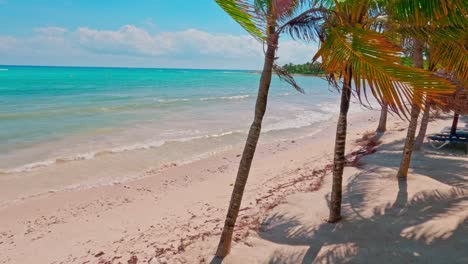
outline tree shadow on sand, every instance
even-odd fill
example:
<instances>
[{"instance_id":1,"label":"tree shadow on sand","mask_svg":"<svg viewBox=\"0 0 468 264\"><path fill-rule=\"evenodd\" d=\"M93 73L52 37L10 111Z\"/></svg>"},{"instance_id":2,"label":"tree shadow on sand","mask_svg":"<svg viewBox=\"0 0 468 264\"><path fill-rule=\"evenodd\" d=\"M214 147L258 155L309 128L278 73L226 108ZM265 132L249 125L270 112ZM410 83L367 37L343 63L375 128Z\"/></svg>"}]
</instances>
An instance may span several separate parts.
<instances>
[{"instance_id":1,"label":"tree shadow on sand","mask_svg":"<svg viewBox=\"0 0 468 264\"><path fill-rule=\"evenodd\" d=\"M467 195L458 188L445 192L434 191L422 193L410 201L406 200L405 184L402 184L394 204L381 208L375 208L373 216L369 218L358 216L345 218L341 223L334 225L324 223L316 227L309 227L293 217L289 218L277 214L270 217L263 223L267 229L259 234L264 239L281 244L310 246L305 254L275 254L268 263L342 263L346 262L357 263L368 263L374 261L386 263L467 263L468 257L466 250L468 246L468 227L465 219L458 219L452 229L443 228L437 221L450 213L455 213L461 210L466 210Z\"/></svg>"},{"instance_id":2,"label":"tree shadow on sand","mask_svg":"<svg viewBox=\"0 0 468 264\"><path fill-rule=\"evenodd\" d=\"M307 252L275 251L268 263L373 263L377 262L386 263L468 263L468 213L468 194L466 174L466 161L454 159L449 157L418 154L420 161L430 162L430 169L420 165L413 168L415 172L423 174L434 180L450 185L436 190L418 192L408 201L408 184L418 184L418 180L396 181L395 172L376 167L362 172L351 178L347 185L347 191L343 197L344 219L338 224L328 224L310 225L299 217L284 215L278 213L266 218L262 225L262 230L259 234L261 238L279 244L303 246L308 247ZM368 163L386 167L397 167L399 159L391 155L402 156L391 152L379 157L379 153L369 156L373 160ZM387 193L395 193L395 201L382 206L372 207L372 199L379 199L378 190L392 189ZM389 151L393 146L385 146Z\"/></svg>"},{"instance_id":3,"label":"tree shadow on sand","mask_svg":"<svg viewBox=\"0 0 468 264\"><path fill-rule=\"evenodd\" d=\"M435 151L430 147L428 143L424 143L424 151L417 152L413 152L410 168L414 174L422 174L440 182L453 186L464 188L468 188L468 156L464 155L462 149L449 148ZM378 152L373 155L367 156L363 159L363 163L371 164L377 167L386 167L396 169L399 167L401 158L401 150L402 141L395 141L391 143L383 145L379 148Z\"/></svg>"}]
</instances>

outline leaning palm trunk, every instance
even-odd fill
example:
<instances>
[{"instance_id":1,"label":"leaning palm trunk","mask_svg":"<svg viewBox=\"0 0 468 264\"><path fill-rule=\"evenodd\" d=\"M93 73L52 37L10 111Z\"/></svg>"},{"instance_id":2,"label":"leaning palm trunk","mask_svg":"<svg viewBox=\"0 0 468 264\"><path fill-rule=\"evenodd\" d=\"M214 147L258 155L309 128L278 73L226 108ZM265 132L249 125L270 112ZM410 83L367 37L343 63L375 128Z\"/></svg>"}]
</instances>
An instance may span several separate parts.
<instances>
[{"instance_id":1,"label":"leaning palm trunk","mask_svg":"<svg viewBox=\"0 0 468 264\"><path fill-rule=\"evenodd\" d=\"M431 106L430 102L428 102L425 107L423 115L421 121L420 129L415 141L414 150L415 150L419 151L422 147L426 134L430 116L430 110Z\"/></svg>"},{"instance_id":2,"label":"leaning palm trunk","mask_svg":"<svg viewBox=\"0 0 468 264\"><path fill-rule=\"evenodd\" d=\"M239 166L236 180L232 194L228 211L226 218L224 227L217 250L216 256L221 257L225 257L230 251L232 238L235 224L237 219L241 204L244 191L252 162L261 130L262 121L266 110L268 94L272 76L272 71L276 48L276 39L273 44L269 44L265 56L264 66L260 81L257 99L256 103L254 120L250 128Z\"/></svg>"},{"instance_id":3,"label":"leaning palm trunk","mask_svg":"<svg viewBox=\"0 0 468 264\"><path fill-rule=\"evenodd\" d=\"M377 129L376 132L382 133L386 131L387 116L388 112L388 108L386 103L383 103L382 106L381 113L379 121L379 124Z\"/></svg>"},{"instance_id":4,"label":"leaning palm trunk","mask_svg":"<svg viewBox=\"0 0 468 264\"><path fill-rule=\"evenodd\" d=\"M334 158L333 178L329 217L327 222L334 223L341 219L341 211L342 189L342 181L345 159L345 151L347 128L347 114L349 109L351 93L351 72L350 70L346 77L345 75L341 96L340 112L337 127L335 143Z\"/></svg>"},{"instance_id":5,"label":"leaning palm trunk","mask_svg":"<svg viewBox=\"0 0 468 264\"><path fill-rule=\"evenodd\" d=\"M412 105L410 120L406 139L402 158L397 176L400 179L406 180L408 171L410 165L411 157L413 149L415 142L415 134L416 134L418 118L420 113L420 108L417 103L413 102ZM413 50L413 61L414 67L419 68L423 68L423 57L422 52L423 48L423 44L421 41L414 39ZM418 96L416 93L414 96Z\"/></svg>"}]
</instances>

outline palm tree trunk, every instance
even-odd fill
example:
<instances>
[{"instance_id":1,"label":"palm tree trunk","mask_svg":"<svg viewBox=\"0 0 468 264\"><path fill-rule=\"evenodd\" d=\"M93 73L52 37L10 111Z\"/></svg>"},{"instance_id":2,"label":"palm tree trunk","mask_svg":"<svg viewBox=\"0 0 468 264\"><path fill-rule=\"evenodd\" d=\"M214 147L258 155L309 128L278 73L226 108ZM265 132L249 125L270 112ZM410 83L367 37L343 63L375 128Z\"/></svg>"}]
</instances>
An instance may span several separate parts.
<instances>
[{"instance_id":1,"label":"palm tree trunk","mask_svg":"<svg viewBox=\"0 0 468 264\"><path fill-rule=\"evenodd\" d=\"M413 103L412 107L409 126L408 127L407 135L403 152L403 155L397 177L404 180L407 178L407 174L410 164L411 156L415 141L415 136L417 128L418 117L420 112L419 106Z\"/></svg>"},{"instance_id":2,"label":"palm tree trunk","mask_svg":"<svg viewBox=\"0 0 468 264\"><path fill-rule=\"evenodd\" d=\"M456 134L456 132L457 128L459 119L459 115L460 114L456 113L455 112L454 117L451 128L450 133L452 135Z\"/></svg>"},{"instance_id":3,"label":"palm tree trunk","mask_svg":"<svg viewBox=\"0 0 468 264\"><path fill-rule=\"evenodd\" d=\"M386 131L387 116L388 112L388 108L386 103L383 103L381 111L380 119L379 120L379 124L377 129L376 132L382 133Z\"/></svg>"},{"instance_id":4,"label":"palm tree trunk","mask_svg":"<svg viewBox=\"0 0 468 264\"><path fill-rule=\"evenodd\" d=\"M349 74L345 77L341 94L340 112L337 126L335 143L334 158L333 178L330 207L330 212L328 220L329 223L333 223L338 222L341 218L342 185L342 181L345 159L345 149L347 129L347 114L349 109L351 93L351 72L349 69Z\"/></svg>"},{"instance_id":5,"label":"palm tree trunk","mask_svg":"<svg viewBox=\"0 0 468 264\"><path fill-rule=\"evenodd\" d=\"M414 150L415 150L419 151L422 147L426 135L430 117L430 111L433 103L429 100L427 94L426 97L426 105L423 114L421 122L421 126L418 135L416 139ZM431 46L429 46L427 50L428 54L428 63L429 61L428 70L431 71L435 71L436 64L435 63L433 57L433 51Z\"/></svg>"},{"instance_id":6,"label":"palm tree trunk","mask_svg":"<svg viewBox=\"0 0 468 264\"><path fill-rule=\"evenodd\" d=\"M413 102L411 112L409 125L402 158L397 176L399 179L406 180L411 158L412 153L415 141L415 135L417 128L417 124L420 111L419 105ZM423 44L421 41L414 39L413 50L413 61L414 67L419 68L423 68L423 56L422 52L423 48Z\"/></svg>"},{"instance_id":7,"label":"palm tree trunk","mask_svg":"<svg viewBox=\"0 0 468 264\"><path fill-rule=\"evenodd\" d=\"M256 101L254 121L251 125L239 166L236 180L232 194L229 207L226 218L224 227L216 253L216 256L223 258L230 252L233 233L235 224L237 219L241 204L244 191L248 177L254 155L261 130L262 121L266 110L268 94L271 81L273 64L275 56L277 39L276 39L273 44L269 44L265 56L264 66L260 81L257 99Z\"/></svg>"},{"instance_id":8,"label":"palm tree trunk","mask_svg":"<svg viewBox=\"0 0 468 264\"><path fill-rule=\"evenodd\" d=\"M430 116L430 113L431 103L427 101L421 121L420 129L417 137L416 138L415 143L414 150L419 151L422 147L426 134Z\"/></svg>"}]
</instances>

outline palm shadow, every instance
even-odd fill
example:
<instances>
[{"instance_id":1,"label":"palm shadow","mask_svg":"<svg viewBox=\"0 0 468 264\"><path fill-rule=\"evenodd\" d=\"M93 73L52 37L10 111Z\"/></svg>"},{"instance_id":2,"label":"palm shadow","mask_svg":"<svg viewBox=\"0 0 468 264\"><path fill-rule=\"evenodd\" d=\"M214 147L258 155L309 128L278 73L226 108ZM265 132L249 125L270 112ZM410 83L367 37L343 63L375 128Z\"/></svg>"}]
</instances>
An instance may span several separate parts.
<instances>
[{"instance_id":1,"label":"palm shadow","mask_svg":"<svg viewBox=\"0 0 468 264\"><path fill-rule=\"evenodd\" d=\"M305 245L309 247L305 254L285 254L277 253L272 256L268 263L341 263L345 262L358 263L367 263L378 260L387 263L467 263L468 256L465 250L468 246L466 217L452 230L443 230L427 224L430 220L438 219L452 212L465 209L468 198L460 189L454 188L447 192L427 192L410 201L406 201L407 197L405 184L400 184L400 188L394 204L381 208L375 208L373 216L369 218L359 217L345 218L341 223L334 225L325 223L317 227L310 227L293 217L286 217L277 214L270 217L263 224L267 227L260 234L261 238L280 244L297 245Z\"/></svg>"},{"instance_id":2,"label":"palm shadow","mask_svg":"<svg viewBox=\"0 0 468 264\"><path fill-rule=\"evenodd\" d=\"M433 180L446 184L446 188L440 188L436 190L419 192L409 200L408 185L419 183L413 180L401 181L396 180L395 170L399 165L404 140L399 140L380 146L377 152L362 159L363 163L368 164L365 170L351 178L346 186L346 191L343 196L344 219L339 224L310 224L301 217L278 213L268 216L262 223L259 234L262 239L279 244L306 247L304 251L282 251L276 250L267 262L271 264L296 263L372 263L377 261L384 263L468 263L468 222L468 214L462 214L468 209L468 175L464 175L468 165L464 158L420 152L414 155L411 166L414 173L424 175ZM369 201L378 197L375 184L382 184L382 178L387 185L379 186L396 195L392 203L369 208ZM213 258L211 264L222 263L221 259Z\"/></svg>"},{"instance_id":3,"label":"palm shadow","mask_svg":"<svg viewBox=\"0 0 468 264\"><path fill-rule=\"evenodd\" d=\"M408 184L418 184L418 181L396 181L394 169L385 171L382 167L398 167L401 155L389 151L402 142L395 142L382 147L388 152L379 156L379 151L363 160L377 166L354 176L348 183L346 192L343 197L344 220L337 224L310 225L300 217L285 215L277 213L265 219L259 234L261 238L272 242L294 246L307 246L307 252L294 253L275 251L268 263L369 263L375 261L386 263L468 263L468 254L465 249L468 248L468 214L462 213L468 209L467 175L462 174L467 165L464 161L442 156L425 156L421 154L418 158L421 163L431 164L430 168L416 164L413 170L440 182L447 184L447 188L420 192L408 200ZM379 198L375 191L378 178L385 178L385 181L396 195L394 201L383 206L369 207L369 201Z\"/></svg>"},{"instance_id":4,"label":"palm shadow","mask_svg":"<svg viewBox=\"0 0 468 264\"><path fill-rule=\"evenodd\" d=\"M417 174L422 174L435 180L455 187L468 188L468 165L468 160L466 155L454 155L453 149L435 151L431 150L427 142L424 147L425 151L414 151L411 160L410 169ZM396 169L400 166L402 147L405 141L399 140L380 146L375 154L363 158L362 162L378 167L384 167ZM464 151L460 149L460 154Z\"/></svg>"}]
</instances>

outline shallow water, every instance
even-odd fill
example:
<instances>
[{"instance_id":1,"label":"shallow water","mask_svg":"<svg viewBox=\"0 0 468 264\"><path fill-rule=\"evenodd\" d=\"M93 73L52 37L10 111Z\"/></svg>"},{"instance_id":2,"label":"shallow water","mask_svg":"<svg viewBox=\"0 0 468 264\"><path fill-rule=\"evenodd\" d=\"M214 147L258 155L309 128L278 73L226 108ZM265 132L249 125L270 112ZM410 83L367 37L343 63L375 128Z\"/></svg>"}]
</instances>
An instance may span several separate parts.
<instances>
[{"instance_id":1,"label":"shallow water","mask_svg":"<svg viewBox=\"0 0 468 264\"><path fill-rule=\"evenodd\" d=\"M23 172L74 160L89 160L98 156L136 150L156 149L164 146L165 152L176 151L180 159L189 160L195 153L189 149L196 148L199 154L227 148L242 142L252 119L257 87L260 75L244 71L164 69L90 68L56 67L26 67L0 66L0 155L0 171L5 174ZM312 127L319 128L318 123L329 119L336 110L337 93L329 91L328 83L319 78L297 76L297 80L307 93L302 95L275 77L272 82L271 93L264 129L264 140L274 140L291 133L298 137L302 134L296 128L309 128L303 133L310 133Z\"/></svg>"}]
</instances>

